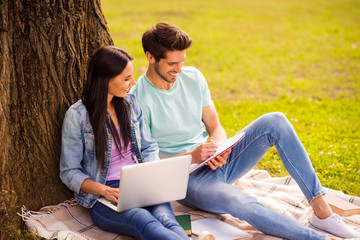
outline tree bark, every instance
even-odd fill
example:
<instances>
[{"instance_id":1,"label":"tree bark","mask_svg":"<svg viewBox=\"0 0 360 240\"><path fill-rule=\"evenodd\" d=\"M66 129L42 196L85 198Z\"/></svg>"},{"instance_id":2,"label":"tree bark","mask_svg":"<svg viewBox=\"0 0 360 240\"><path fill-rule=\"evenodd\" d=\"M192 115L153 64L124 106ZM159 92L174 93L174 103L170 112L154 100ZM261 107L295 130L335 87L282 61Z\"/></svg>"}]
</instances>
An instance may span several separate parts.
<instances>
[{"instance_id":1,"label":"tree bark","mask_svg":"<svg viewBox=\"0 0 360 240\"><path fill-rule=\"evenodd\" d=\"M59 159L61 143L61 128L64 115L68 107L79 99L87 72L87 66L90 58L97 49L104 45L113 45L100 4L100 0L0 0L0 185L0 239L5 239L5 230L7 226L20 227L21 219L17 214L23 204L34 211L45 205L60 203L73 195L62 183L59 178Z\"/></svg>"}]
</instances>

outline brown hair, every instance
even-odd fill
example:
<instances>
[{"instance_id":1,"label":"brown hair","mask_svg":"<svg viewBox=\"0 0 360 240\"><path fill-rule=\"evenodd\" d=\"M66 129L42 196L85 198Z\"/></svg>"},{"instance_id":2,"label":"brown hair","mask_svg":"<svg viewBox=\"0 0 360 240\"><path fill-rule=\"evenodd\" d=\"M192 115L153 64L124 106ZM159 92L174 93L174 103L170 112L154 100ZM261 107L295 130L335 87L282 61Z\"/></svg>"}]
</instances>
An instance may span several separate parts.
<instances>
[{"instance_id":1,"label":"brown hair","mask_svg":"<svg viewBox=\"0 0 360 240\"><path fill-rule=\"evenodd\" d=\"M120 129L120 136L118 134L114 125L107 113L107 106L108 86L110 80L123 72L129 61L133 60L132 56L124 50L113 46L105 46L98 50L91 59L88 69L87 77L82 95L82 101L86 108L89 114L89 119L93 130L95 142L95 151L98 162L104 168L105 158L105 152L108 148L106 140L106 130L105 126L109 127L111 134L115 141L115 145L120 153L121 151L120 137L121 137L126 147L130 140L131 135L130 118L130 106L126 99L114 96L112 102L114 106L117 117L119 121Z\"/></svg>"},{"instance_id":2,"label":"brown hair","mask_svg":"<svg viewBox=\"0 0 360 240\"><path fill-rule=\"evenodd\" d=\"M178 27L170 23L166 22L161 22L153 26L143 34L142 41L143 48L145 53L148 52L158 61L163 58L165 58L165 51L174 51L176 50L181 51L186 49L190 47L192 43L192 38L185 32Z\"/></svg>"}]
</instances>

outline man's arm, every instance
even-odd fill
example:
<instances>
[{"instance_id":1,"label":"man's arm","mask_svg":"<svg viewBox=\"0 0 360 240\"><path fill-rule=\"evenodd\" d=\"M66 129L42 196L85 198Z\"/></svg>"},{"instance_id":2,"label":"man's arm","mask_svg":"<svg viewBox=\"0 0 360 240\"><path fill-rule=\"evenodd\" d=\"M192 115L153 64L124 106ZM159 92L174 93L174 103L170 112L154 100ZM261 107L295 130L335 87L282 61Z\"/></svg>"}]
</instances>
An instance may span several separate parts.
<instances>
[{"instance_id":1,"label":"man's arm","mask_svg":"<svg viewBox=\"0 0 360 240\"><path fill-rule=\"evenodd\" d=\"M209 135L211 140L218 142L220 142L226 140L227 138L226 132L223 128L221 124L215 107L213 106L204 106L203 108L202 119L206 127L206 129ZM212 170L214 170L218 167L220 167L226 163L227 159L228 156L231 151L231 149L229 149L229 150L220 155L206 163Z\"/></svg>"},{"instance_id":2,"label":"man's arm","mask_svg":"<svg viewBox=\"0 0 360 240\"><path fill-rule=\"evenodd\" d=\"M203 110L202 115L202 120L204 123L206 127L206 129L211 139L215 141L219 142L223 141L227 139L227 137L226 133L221 124L215 107L213 106L205 106L201 109Z\"/></svg>"}]
</instances>

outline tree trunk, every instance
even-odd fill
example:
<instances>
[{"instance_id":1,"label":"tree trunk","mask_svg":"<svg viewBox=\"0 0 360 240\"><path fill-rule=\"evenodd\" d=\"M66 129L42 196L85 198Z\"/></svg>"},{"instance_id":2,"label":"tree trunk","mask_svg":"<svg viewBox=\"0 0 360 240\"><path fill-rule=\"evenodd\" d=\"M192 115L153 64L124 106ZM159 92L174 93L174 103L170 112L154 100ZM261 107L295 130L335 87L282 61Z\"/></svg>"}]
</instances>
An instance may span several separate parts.
<instances>
[{"instance_id":1,"label":"tree trunk","mask_svg":"<svg viewBox=\"0 0 360 240\"><path fill-rule=\"evenodd\" d=\"M113 45L100 5L100 0L0 0L0 185L0 239L5 239L5 230L9 225L19 229L22 220L17 214L23 204L34 211L45 205L60 203L73 195L62 183L59 178L59 159L61 143L61 128L64 115L68 107L80 98L87 72L87 65L92 54L102 45Z\"/></svg>"}]
</instances>

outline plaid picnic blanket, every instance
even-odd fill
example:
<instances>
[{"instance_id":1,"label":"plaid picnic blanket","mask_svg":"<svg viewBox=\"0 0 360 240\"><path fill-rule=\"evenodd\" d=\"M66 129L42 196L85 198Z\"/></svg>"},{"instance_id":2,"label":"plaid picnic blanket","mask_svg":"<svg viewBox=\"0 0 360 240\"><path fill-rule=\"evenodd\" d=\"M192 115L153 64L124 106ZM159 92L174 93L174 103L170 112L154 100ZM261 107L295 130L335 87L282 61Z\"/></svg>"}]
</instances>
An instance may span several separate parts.
<instances>
[{"instance_id":1,"label":"plaid picnic blanket","mask_svg":"<svg viewBox=\"0 0 360 240\"><path fill-rule=\"evenodd\" d=\"M50 239L97 240L95 239L110 240L120 240L133 239L132 237L122 236L112 233L103 231L94 226L87 209L79 205L73 198L69 200L54 206L47 206L35 212L29 210L23 206L21 215L29 231L37 234L38 236ZM263 170L253 170L238 180L234 185L248 194L254 197L268 208L293 218L305 225L309 226L308 219L312 212L311 208L296 183L290 176L279 178L271 177L267 171ZM243 230L252 234L254 239L263 240L275 240L280 238L265 235L258 231L253 227L244 221L235 218L228 214L214 214L187 207L173 201L175 215L191 214L191 221L207 217L212 217L226 222ZM329 192L336 195L341 198L360 206L360 198L344 194L339 191L335 191L331 189L325 189ZM358 231L360 231L360 214L347 217L342 217L344 221Z\"/></svg>"}]
</instances>

